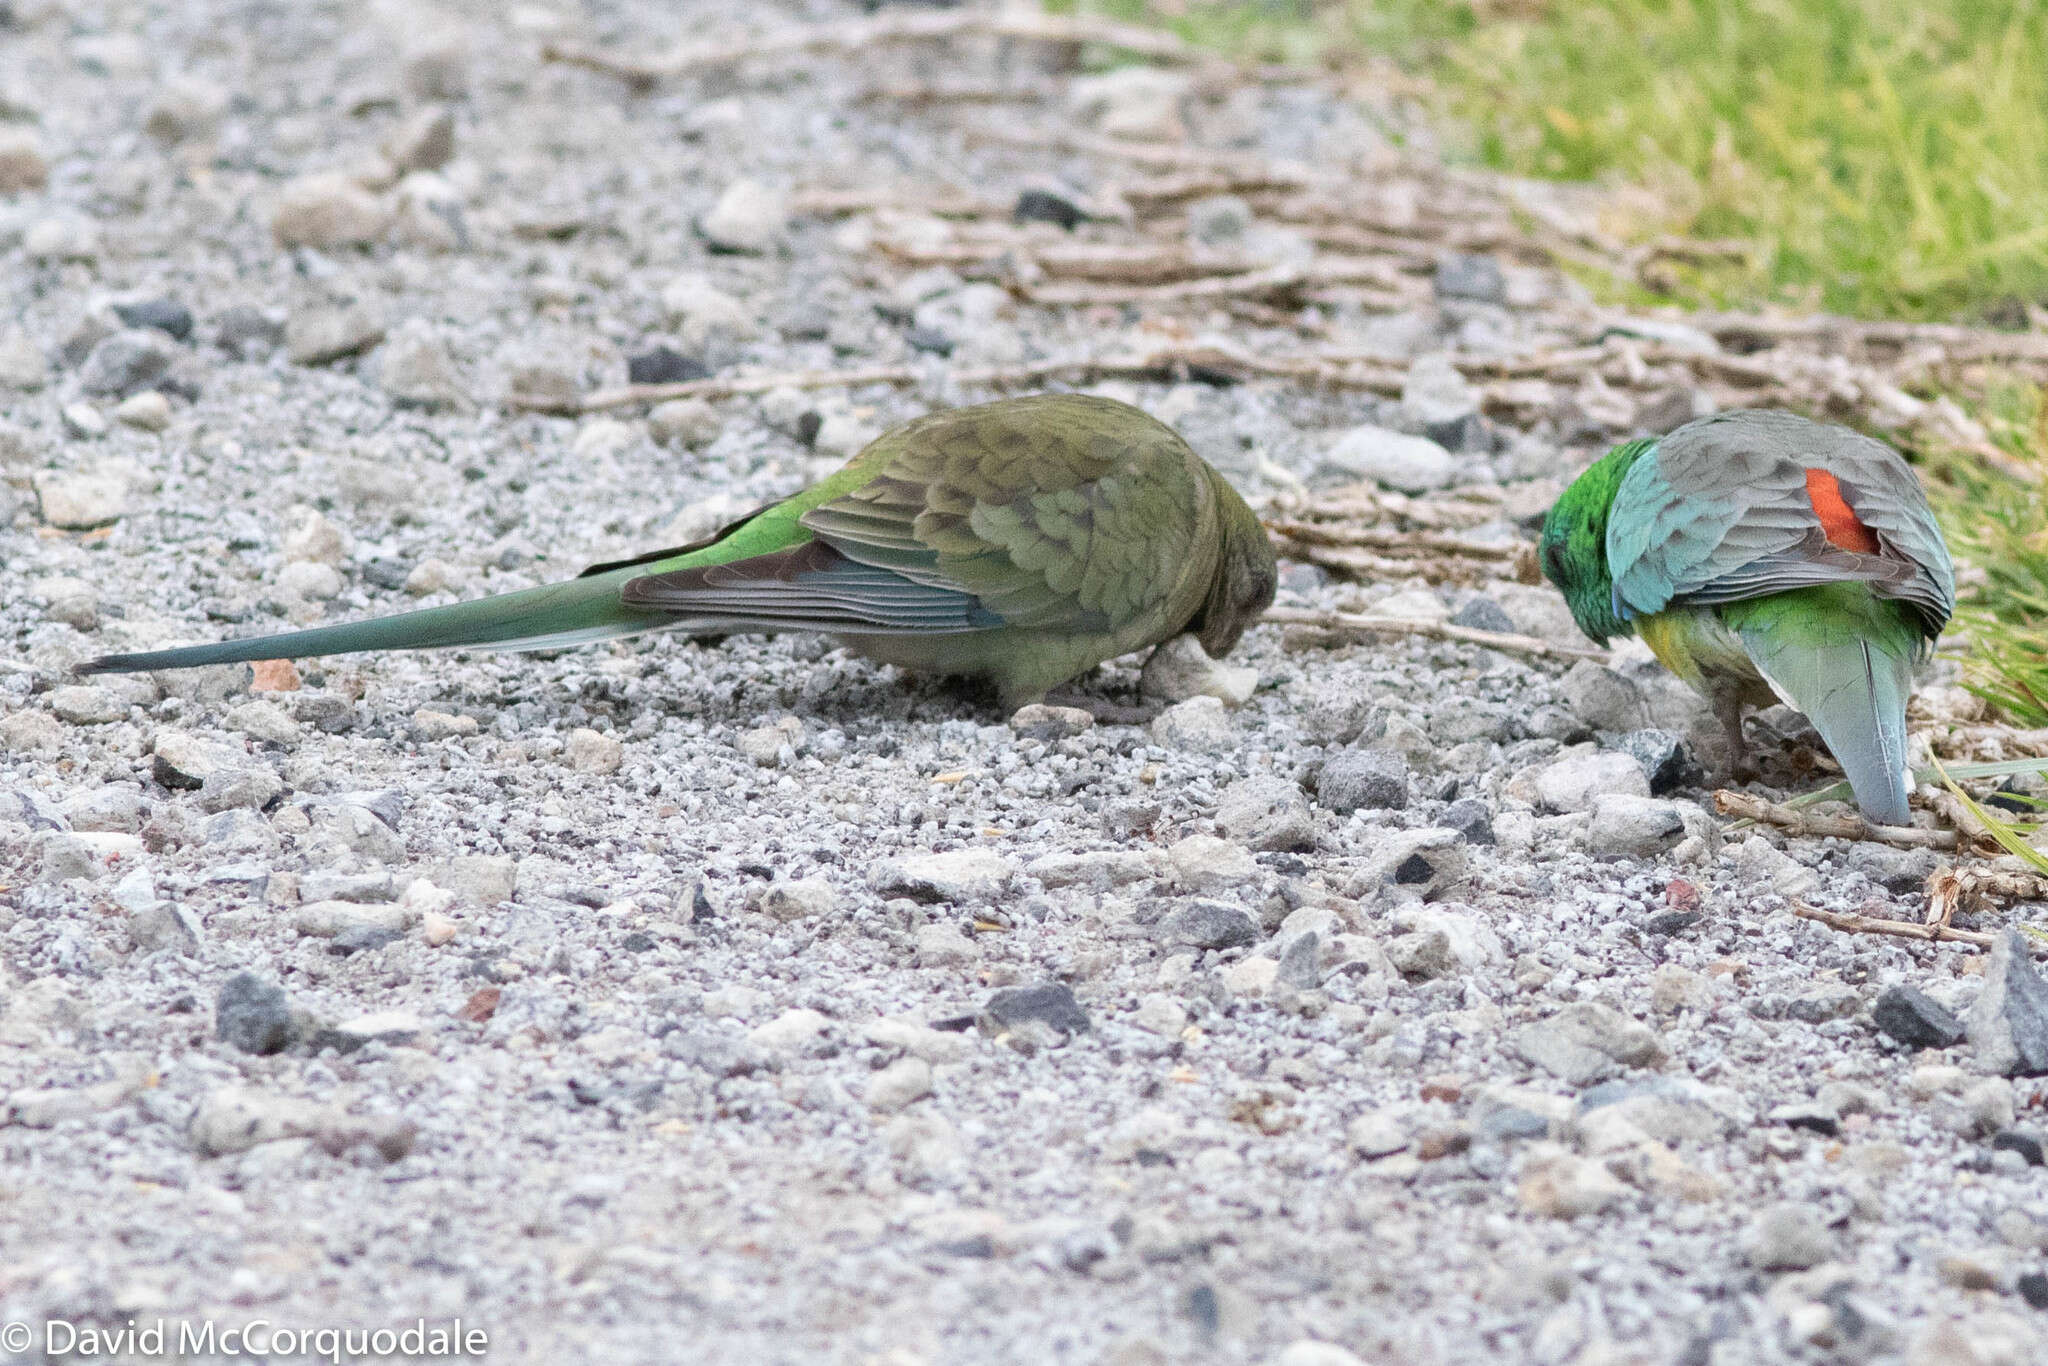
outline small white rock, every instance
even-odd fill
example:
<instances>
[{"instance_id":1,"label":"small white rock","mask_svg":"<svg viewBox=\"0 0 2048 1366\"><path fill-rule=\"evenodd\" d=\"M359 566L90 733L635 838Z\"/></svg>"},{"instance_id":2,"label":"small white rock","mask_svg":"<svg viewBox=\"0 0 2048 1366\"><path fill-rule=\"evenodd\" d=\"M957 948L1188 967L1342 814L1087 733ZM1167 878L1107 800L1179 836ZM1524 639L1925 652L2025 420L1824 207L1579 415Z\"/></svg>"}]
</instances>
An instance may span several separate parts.
<instances>
[{"instance_id":1,"label":"small white rock","mask_svg":"<svg viewBox=\"0 0 2048 1366\"><path fill-rule=\"evenodd\" d=\"M1205 752L1219 752L1235 746L1237 739L1220 698L1204 695L1178 703L1161 712L1151 723L1150 730L1153 739L1162 746Z\"/></svg>"},{"instance_id":2,"label":"small white rock","mask_svg":"<svg viewBox=\"0 0 2048 1366\"><path fill-rule=\"evenodd\" d=\"M1367 424L1341 436L1324 457L1324 465L1341 473L1376 482L1404 493L1419 494L1446 487L1456 478L1457 468L1451 453L1435 441Z\"/></svg>"},{"instance_id":3,"label":"small white rock","mask_svg":"<svg viewBox=\"0 0 2048 1366\"><path fill-rule=\"evenodd\" d=\"M345 586L342 577L334 565L313 561L296 561L285 564L279 571L276 582L279 591L289 597L307 601L326 601L339 596Z\"/></svg>"},{"instance_id":4,"label":"small white rock","mask_svg":"<svg viewBox=\"0 0 2048 1366\"><path fill-rule=\"evenodd\" d=\"M413 735L421 741L430 743L451 738L461 738L478 734L478 724L474 717L447 713L421 707L412 716Z\"/></svg>"},{"instance_id":5,"label":"small white rock","mask_svg":"<svg viewBox=\"0 0 2048 1366\"><path fill-rule=\"evenodd\" d=\"M716 249L759 255L774 250L781 244L788 215L787 199L781 193L750 179L741 179L728 186L712 209L701 217L698 224L700 232Z\"/></svg>"},{"instance_id":6,"label":"small white rock","mask_svg":"<svg viewBox=\"0 0 2048 1366\"><path fill-rule=\"evenodd\" d=\"M828 915L837 907L837 895L830 883L822 877L772 882L757 892L756 903L759 910L778 921L790 922Z\"/></svg>"},{"instance_id":7,"label":"small white rock","mask_svg":"<svg viewBox=\"0 0 2048 1366\"><path fill-rule=\"evenodd\" d=\"M1148 659L1140 676L1140 694L1174 703L1201 696L1214 697L1233 709L1249 701L1260 679L1256 669L1222 663L1210 658L1195 635L1184 633L1158 645Z\"/></svg>"},{"instance_id":8,"label":"small white rock","mask_svg":"<svg viewBox=\"0 0 2048 1366\"><path fill-rule=\"evenodd\" d=\"M933 1077L931 1065L922 1058L907 1056L896 1060L871 1077L865 1091L865 1100L870 1109L885 1113L898 1111L932 1093Z\"/></svg>"},{"instance_id":9,"label":"small white rock","mask_svg":"<svg viewBox=\"0 0 2048 1366\"><path fill-rule=\"evenodd\" d=\"M47 182L49 166L36 137L30 130L16 127L0 127L0 194L14 194L41 189Z\"/></svg>"},{"instance_id":10,"label":"small white rock","mask_svg":"<svg viewBox=\"0 0 2048 1366\"><path fill-rule=\"evenodd\" d=\"M315 509L300 509L299 519L283 539L281 550L285 561L339 565L348 558L349 544L346 533L336 524Z\"/></svg>"},{"instance_id":11,"label":"small white rock","mask_svg":"<svg viewBox=\"0 0 2048 1366\"><path fill-rule=\"evenodd\" d=\"M384 233L389 217L383 202L348 176L334 171L298 177L285 185L272 209L271 230L279 244L286 247L304 246L324 250L372 244Z\"/></svg>"},{"instance_id":12,"label":"small white rock","mask_svg":"<svg viewBox=\"0 0 2048 1366\"><path fill-rule=\"evenodd\" d=\"M723 425L712 405L702 399L675 399L658 405L648 414L648 428L653 439L662 444L692 449L702 447L717 437Z\"/></svg>"},{"instance_id":13,"label":"small white rock","mask_svg":"<svg viewBox=\"0 0 2048 1366\"><path fill-rule=\"evenodd\" d=\"M799 1008L790 1010L749 1032L748 1039L758 1047L771 1052L788 1053L801 1051L823 1034L829 1024L827 1018L815 1010Z\"/></svg>"},{"instance_id":14,"label":"small white rock","mask_svg":"<svg viewBox=\"0 0 2048 1366\"><path fill-rule=\"evenodd\" d=\"M76 725L108 724L127 719L129 704L108 688L98 685L67 685L53 690L49 695L50 711L61 720Z\"/></svg>"},{"instance_id":15,"label":"small white rock","mask_svg":"<svg viewBox=\"0 0 2048 1366\"><path fill-rule=\"evenodd\" d=\"M622 743L613 737L589 728L578 728L571 731L564 744L563 757L570 767L580 772L603 775L617 772L623 764L624 752Z\"/></svg>"},{"instance_id":16,"label":"small white rock","mask_svg":"<svg viewBox=\"0 0 2048 1366\"><path fill-rule=\"evenodd\" d=\"M108 420L94 405L81 401L65 405L61 411L61 418L68 433L80 439L93 440L105 435L109 428Z\"/></svg>"},{"instance_id":17,"label":"small white rock","mask_svg":"<svg viewBox=\"0 0 2048 1366\"><path fill-rule=\"evenodd\" d=\"M956 926L948 922L920 927L915 937L917 959L920 965L928 967L948 967L965 965L980 960L980 951L973 941Z\"/></svg>"},{"instance_id":18,"label":"small white rock","mask_svg":"<svg viewBox=\"0 0 2048 1366\"><path fill-rule=\"evenodd\" d=\"M584 425L577 433L572 443L572 453L583 460L601 460L617 455L632 445L640 436L639 430L632 424L613 418L598 418Z\"/></svg>"},{"instance_id":19,"label":"small white rock","mask_svg":"<svg viewBox=\"0 0 2048 1366\"><path fill-rule=\"evenodd\" d=\"M1187 1024L1187 1011L1172 997L1162 993L1148 993L1140 1002L1130 1021L1136 1027L1166 1038L1178 1037Z\"/></svg>"},{"instance_id":20,"label":"small white rock","mask_svg":"<svg viewBox=\"0 0 2048 1366\"><path fill-rule=\"evenodd\" d=\"M452 567L440 559L431 557L420 562L409 573L404 584L404 591L413 596L426 596L448 590L454 580Z\"/></svg>"},{"instance_id":21,"label":"small white rock","mask_svg":"<svg viewBox=\"0 0 2048 1366\"><path fill-rule=\"evenodd\" d=\"M1180 885L1196 891L1211 891L1256 880L1260 868L1250 853L1241 847L1214 835L1194 834L1181 839L1167 850L1166 855L1175 880Z\"/></svg>"},{"instance_id":22,"label":"small white rock","mask_svg":"<svg viewBox=\"0 0 2048 1366\"><path fill-rule=\"evenodd\" d=\"M168 399L161 392L150 390L133 395L119 404L115 411L116 418L127 425L150 432L160 432L171 426L172 412Z\"/></svg>"}]
</instances>

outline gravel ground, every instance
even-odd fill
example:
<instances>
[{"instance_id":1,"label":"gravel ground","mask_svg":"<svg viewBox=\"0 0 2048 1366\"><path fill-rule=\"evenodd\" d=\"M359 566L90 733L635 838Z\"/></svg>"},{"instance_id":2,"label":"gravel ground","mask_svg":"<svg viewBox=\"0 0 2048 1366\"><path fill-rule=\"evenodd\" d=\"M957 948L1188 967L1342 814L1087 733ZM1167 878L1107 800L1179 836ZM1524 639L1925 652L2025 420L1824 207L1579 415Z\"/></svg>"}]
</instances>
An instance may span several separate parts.
<instances>
[{"instance_id":1,"label":"gravel ground","mask_svg":"<svg viewBox=\"0 0 2048 1366\"><path fill-rule=\"evenodd\" d=\"M526 585L700 531L829 470L876 430L975 397L952 371L1212 335L1253 353L1291 343L1298 318L1119 307L1020 308L1003 288L873 251L877 234L945 230L901 215L792 216L790 192L881 187L1097 202L1127 166L964 137L977 103L863 99L870 83L1006 81L1037 96L997 116L1350 167L1397 166L1380 116L1305 86L1217 91L1151 70L1093 81L1052 72L1032 49L971 42L682 80L646 93L538 58L551 36L650 48L730 16L708 4L455 5L0 3L0 602L0 927L6 1320L379 1328L462 1319L504 1360L971 1362L2021 1363L2042 1360L2048 1211L2040 1170L2036 977L2008 955L1845 936L1789 914L1790 899L1918 919L1931 853L1723 830L1704 810L1712 724L1640 651L1577 664L1430 640L1259 627L1224 668L1153 672L1172 706L1140 725L997 711L989 694L860 662L815 639L648 640L539 657L380 656L77 683L68 665L99 652L321 621ZM1515 262L1457 257L1400 281L1407 302L1318 305L1315 327L1409 367L1405 400L1259 384L1105 384L1177 424L1251 496L1289 506L1363 477L1464 512L1463 536L1512 545L1570 472L1613 437L1685 419L1710 399L1681 389L1634 413L1588 386L1542 412L1484 417L1429 353L1518 348L1582 334L1589 307L1565 281ZM1583 643L1548 590L1503 579L1341 581L1302 563L1284 567L1282 605L1363 609ZM924 382L743 396L566 419L507 401L621 383L636 378L914 365ZM1188 231L1276 261L1313 246L1227 202L1200 202ZM1809 736L1781 712L1758 723L1770 793L1811 785ZM1135 658L1084 681L1104 701L1138 701ZM1967 697L1932 688L1927 717L1968 719ZM853 17L820 3L780 20Z\"/></svg>"}]
</instances>

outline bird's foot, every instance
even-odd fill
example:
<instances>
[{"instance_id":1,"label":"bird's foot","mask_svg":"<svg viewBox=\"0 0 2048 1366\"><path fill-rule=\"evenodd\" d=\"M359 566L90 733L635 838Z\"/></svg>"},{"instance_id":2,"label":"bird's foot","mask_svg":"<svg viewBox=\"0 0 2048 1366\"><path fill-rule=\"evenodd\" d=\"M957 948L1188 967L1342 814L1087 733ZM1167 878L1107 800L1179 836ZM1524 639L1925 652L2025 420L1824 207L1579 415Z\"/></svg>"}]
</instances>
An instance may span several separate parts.
<instances>
[{"instance_id":1,"label":"bird's foot","mask_svg":"<svg viewBox=\"0 0 2048 1366\"><path fill-rule=\"evenodd\" d=\"M1715 712L1721 725L1727 751L1727 758L1722 770L1725 780L1732 786L1755 782L1760 776L1760 770L1751 753L1745 735L1740 701L1732 696L1716 699Z\"/></svg>"}]
</instances>

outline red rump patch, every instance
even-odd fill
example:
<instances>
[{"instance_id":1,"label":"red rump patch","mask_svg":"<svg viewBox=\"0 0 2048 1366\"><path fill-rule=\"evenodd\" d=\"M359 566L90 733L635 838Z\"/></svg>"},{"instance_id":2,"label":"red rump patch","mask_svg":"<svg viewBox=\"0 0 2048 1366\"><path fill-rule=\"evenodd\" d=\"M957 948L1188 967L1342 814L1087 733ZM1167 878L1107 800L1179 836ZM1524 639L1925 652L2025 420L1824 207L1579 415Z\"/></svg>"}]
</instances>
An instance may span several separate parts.
<instances>
[{"instance_id":1,"label":"red rump patch","mask_svg":"<svg viewBox=\"0 0 2048 1366\"><path fill-rule=\"evenodd\" d=\"M1879 554L1880 546L1876 534L1859 519L1843 498L1836 477L1826 470L1808 468L1805 472L1807 494L1827 540L1838 548L1869 554Z\"/></svg>"}]
</instances>

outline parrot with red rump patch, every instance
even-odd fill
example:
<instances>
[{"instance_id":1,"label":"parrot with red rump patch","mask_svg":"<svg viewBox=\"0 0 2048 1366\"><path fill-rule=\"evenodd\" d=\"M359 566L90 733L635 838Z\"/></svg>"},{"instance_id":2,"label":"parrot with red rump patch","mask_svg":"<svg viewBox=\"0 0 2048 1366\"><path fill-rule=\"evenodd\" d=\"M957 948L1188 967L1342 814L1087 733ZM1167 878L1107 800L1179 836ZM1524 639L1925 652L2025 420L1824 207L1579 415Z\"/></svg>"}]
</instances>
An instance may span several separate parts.
<instances>
[{"instance_id":1,"label":"parrot with red rump patch","mask_svg":"<svg viewBox=\"0 0 2048 1366\"><path fill-rule=\"evenodd\" d=\"M1580 628L1597 641L1636 632L1666 667L1713 703L1739 764L1745 752L1741 723L1743 707L1782 701L1805 714L1842 767L1866 817L1883 825L1909 823L1905 711L1915 669L1954 612L1954 565L1917 476L1897 451L1857 432L1777 411L1740 410L1695 421L1659 438L1620 445L1578 477L1547 514L1540 549L1544 573L1561 589Z\"/></svg>"}]
</instances>

